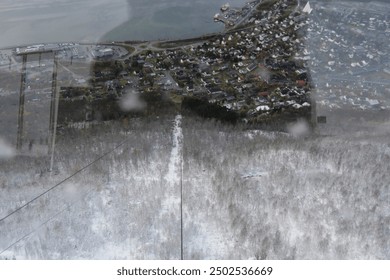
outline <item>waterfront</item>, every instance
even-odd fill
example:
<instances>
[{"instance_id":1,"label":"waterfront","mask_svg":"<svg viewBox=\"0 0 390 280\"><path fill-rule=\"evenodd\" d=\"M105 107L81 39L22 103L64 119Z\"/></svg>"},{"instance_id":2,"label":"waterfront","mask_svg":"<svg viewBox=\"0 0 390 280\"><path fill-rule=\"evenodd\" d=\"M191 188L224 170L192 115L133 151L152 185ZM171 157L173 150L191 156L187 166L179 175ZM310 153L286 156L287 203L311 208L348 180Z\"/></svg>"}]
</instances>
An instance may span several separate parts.
<instances>
[{"instance_id":1,"label":"waterfront","mask_svg":"<svg viewBox=\"0 0 390 280\"><path fill-rule=\"evenodd\" d=\"M83 42L141 40L176 39L197 36L207 33L217 32L223 29L223 25L214 23L213 18L214 14L218 12L221 6L227 2L233 7L241 7L248 0L216 0L212 1L202 0L153 0L149 1L133 0L99 0L95 1L89 0L76 1L72 0L51 0L18 1L4 0L0 5L0 31L1 37L0 48L12 47L37 43L56 42ZM357 2L363 1L350 0Z\"/></svg>"},{"instance_id":2,"label":"waterfront","mask_svg":"<svg viewBox=\"0 0 390 280\"><path fill-rule=\"evenodd\" d=\"M5 0L0 6L0 30L1 37L0 48L38 43L55 42L95 42L103 40L142 40L175 39L200 35L205 33L216 32L223 29L223 25L213 23L213 16L227 0L220 0L214 1L200 0L193 1L187 0L183 1L175 0L154 0L150 1L130 0L116 0L112 1L102 0L95 1L87 0L78 1L70 0L60 0L50 1L46 0L24 1L16 3L9 0ZM228 1L234 7L239 7L248 1L243 0Z\"/></svg>"}]
</instances>

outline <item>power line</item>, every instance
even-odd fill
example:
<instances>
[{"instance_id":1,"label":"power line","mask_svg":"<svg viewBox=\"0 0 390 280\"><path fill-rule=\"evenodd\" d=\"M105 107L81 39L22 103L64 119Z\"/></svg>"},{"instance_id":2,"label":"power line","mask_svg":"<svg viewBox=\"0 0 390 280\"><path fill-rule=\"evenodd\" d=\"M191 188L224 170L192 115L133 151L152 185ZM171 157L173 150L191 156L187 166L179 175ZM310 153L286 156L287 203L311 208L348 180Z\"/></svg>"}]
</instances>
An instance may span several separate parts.
<instances>
[{"instance_id":1,"label":"power line","mask_svg":"<svg viewBox=\"0 0 390 280\"><path fill-rule=\"evenodd\" d=\"M180 207L181 227L181 260L184 260L183 235L183 148L182 146L181 156L181 160L180 158L181 163L181 167L180 186L180 190L181 194Z\"/></svg>"},{"instance_id":2,"label":"power line","mask_svg":"<svg viewBox=\"0 0 390 280\"><path fill-rule=\"evenodd\" d=\"M109 154L113 152L125 144L128 140L129 139L126 139L109 151L100 156L92 162L87 165L70 176L66 178L57 184L41 194L37 196L31 200L15 210L0 220L0 222L6 219L17 212L26 207L33 202L52 190L56 188L65 182L91 166ZM40 228L48 223L67 210L72 206L78 202L80 201L80 199L69 205L59 212L54 215L31 231L18 239L10 245L0 252L0 256L1 255L15 245L36 231ZM91 189L90 191L85 194L87 195L93 191Z\"/></svg>"},{"instance_id":3,"label":"power line","mask_svg":"<svg viewBox=\"0 0 390 280\"><path fill-rule=\"evenodd\" d=\"M20 238L18 239L10 245L0 252L0 256L1 255L15 245L30 235L35 232L40 228L56 218L56 217L60 215L67 210L72 206L82 200L80 198L73 203L69 205L54 215L44 222L42 223L31 231ZM94 190L89 190L85 195L85 196L92 192Z\"/></svg>"},{"instance_id":4,"label":"power line","mask_svg":"<svg viewBox=\"0 0 390 280\"><path fill-rule=\"evenodd\" d=\"M55 189L67 181L88 168L100 160L116 150L123 145L129 140L127 139L126 139L109 151L100 156L96 159L71 175L55 185L44 192L40 194L24 204L13 211L7 215L0 219L0 223L2 222L19 211L23 209L44 195Z\"/></svg>"},{"instance_id":5,"label":"power line","mask_svg":"<svg viewBox=\"0 0 390 280\"><path fill-rule=\"evenodd\" d=\"M100 156L96 159L84 167L47 190L29 201L1 219L0 218L0 222L4 221L9 217L13 215L41 197L51 191L58 187L65 182L80 173L94 164L119 148L129 141L129 139L125 139L120 143L112 149ZM79 199L74 202L66 207L32 230L15 241L0 252L0 256L15 245L35 232L40 228L56 218L56 217L60 215L82 199ZM183 261L183 257L184 252L183 247L183 202L182 204L183 196L183 147L181 153L181 176L180 180L181 190L181 203L180 207L181 217L181 258ZM90 190L84 195L86 196L94 190Z\"/></svg>"},{"instance_id":6,"label":"power line","mask_svg":"<svg viewBox=\"0 0 390 280\"><path fill-rule=\"evenodd\" d=\"M181 260L184 260L184 242L183 223L183 156L184 150L183 139L183 135L181 130L182 137L181 138L180 163L180 236L181 246L180 244L181 250ZM180 126L182 125L181 120L180 118Z\"/></svg>"},{"instance_id":7,"label":"power line","mask_svg":"<svg viewBox=\"0 0 390 280\"><path fill-rule=\"evenodd\" d=\"M62 213L66 210L70 208L71 205L69 205L69 206L59 212L53 216L48 220L41 224L37 227L22 237L18 239L10 245L0 252L0 256L1 255L15 245L30 235L38 229L49 222Z\"/></svg>"}]
</instances>

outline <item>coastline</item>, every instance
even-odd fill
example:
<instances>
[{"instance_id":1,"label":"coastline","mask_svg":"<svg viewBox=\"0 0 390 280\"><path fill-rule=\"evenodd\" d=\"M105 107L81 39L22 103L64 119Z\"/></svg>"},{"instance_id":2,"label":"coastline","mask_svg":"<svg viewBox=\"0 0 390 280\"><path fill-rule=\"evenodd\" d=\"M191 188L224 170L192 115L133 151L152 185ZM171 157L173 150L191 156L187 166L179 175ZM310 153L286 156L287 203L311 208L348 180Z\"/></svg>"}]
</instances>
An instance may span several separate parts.
<instances>
[{"instance_id":1,"label":"coastline","mask_svg":"<svg viewBox=\"0 0 390 280\"><path fill-rule=\"evenodd\" d=\"M126 44L138 44L142 43L163 44L176 43L191 42L208 40L220 35L226 34L230 32L234 32L241 31L239 27L242 22L242 20L239 25L228 28L224 27L219 31L215 32L202 33L198 35L193 36L170 39L169 38L156 40L152 39L148 40L132 39L116 40L112 40L104 39L105 35L102 36L103 40L88 41L84 40L79 41L75 40L65 41L67 40L53 41L35 41L33 42L0 47L0 50L7 50L41 44L57 44L76 43L80 45L103 45ZM263 1L259 1L249 14L250 15L257 7ZM214 25L219 25L219 24L214 22Z\"/></svg>"}]
</instances>

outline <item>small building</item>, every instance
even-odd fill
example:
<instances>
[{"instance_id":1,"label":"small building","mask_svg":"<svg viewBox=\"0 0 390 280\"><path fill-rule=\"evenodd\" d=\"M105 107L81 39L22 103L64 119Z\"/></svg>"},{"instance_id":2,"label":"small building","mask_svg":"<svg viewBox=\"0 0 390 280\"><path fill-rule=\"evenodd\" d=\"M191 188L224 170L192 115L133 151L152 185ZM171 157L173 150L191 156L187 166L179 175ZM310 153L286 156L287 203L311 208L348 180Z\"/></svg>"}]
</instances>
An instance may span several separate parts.
<instances>
[{"instance_id":1,"label":"small building","mask_svg":"<svg viewBox=\"0 0 390 280\"><path fill-rule=\"evenodd\" d=\"M114 55L114 50L111 48L107 48L100 50L100 52L103 57L109 57Z\"/></svg>"},{"instance_id":2,"label":"small building","mask_svg":"<svg viewBox=\"0 0 390 280\"><path fill-rule=\"evenodd\" d=\"M307 3L303 9L303 12L309 14L311 13L313 9L311 8L310 3L311 2L307 2Z\"/></svg>"},{"instance_id":3,"label":"small building","mask_svg":"<svg viewBox=\"0 0 390 280\"><path fill-rule=\"evenodd\" d=\"M256 106L256 111L269 111L270 109L270 107L266 105L262 105L257 107Z\"/></svg>"},{"instance_id":4,"label":"small building","mask_svg":"<svg viewBox=\"0 0 390 280\"><path fill-rule=\"evenodd\" d=\"M246 68L248 72L250 72L256 69L257 67L257 63L253 63L251 64Z\"/></svg>"}]
</instances>

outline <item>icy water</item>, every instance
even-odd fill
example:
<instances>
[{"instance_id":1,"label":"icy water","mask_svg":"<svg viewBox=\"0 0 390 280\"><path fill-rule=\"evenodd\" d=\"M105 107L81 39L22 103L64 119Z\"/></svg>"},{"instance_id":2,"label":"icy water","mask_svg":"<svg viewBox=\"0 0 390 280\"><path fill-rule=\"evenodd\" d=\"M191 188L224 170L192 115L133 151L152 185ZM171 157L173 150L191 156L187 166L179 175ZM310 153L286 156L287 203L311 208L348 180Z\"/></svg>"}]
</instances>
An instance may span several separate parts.
<instances>
[{"instance_id":1,"label":"icy water","mask_svg":"<svg viewBox=\"0 0 390 280\"><path fill-rule=\"evenodd\" d=\"M3 0L0 4L0 47L6 47L36 43L53 42L67 42L71 41L82 42L94 42L102 40L147 40L189 37L222 30L223 26L213 22L213 16L226 1L222 0L150 0L146 1L138 0L99 0L95 1L91 0L45 0L21 1ZM229 1L232 6L241 7L246 1L244 0Z\"/></svg>"},{"instance_id":2,"label":"icy water","mask_svg":"<svg viewBox=\"0 0 390 280\"><path fill-rule=\"evenodd\" d=\"M90 42L107 41L174 39L183 38L221 31L224 26L213 22L213 15L218 12L220 7L228 1L232 7L241 7L248 0L215 0L211 1L205 0L110 0L39 0L25 1L2 0L0 4L0 48L37 43L54 42Z\"/></svg>"}]
</instances>

